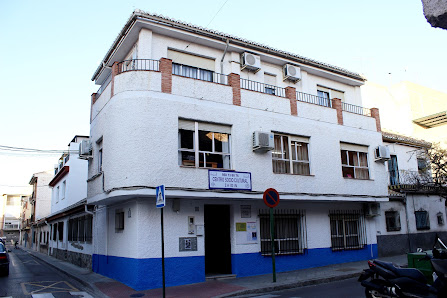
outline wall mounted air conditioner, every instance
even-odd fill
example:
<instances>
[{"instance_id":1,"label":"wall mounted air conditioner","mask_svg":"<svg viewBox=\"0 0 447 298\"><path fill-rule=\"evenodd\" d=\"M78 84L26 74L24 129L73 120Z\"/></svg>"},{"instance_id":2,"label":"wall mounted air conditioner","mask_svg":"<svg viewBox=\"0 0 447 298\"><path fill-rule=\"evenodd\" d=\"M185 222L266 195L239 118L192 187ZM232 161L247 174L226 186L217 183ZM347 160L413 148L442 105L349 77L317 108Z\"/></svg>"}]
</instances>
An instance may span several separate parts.
<instances>
[{"instance_id":1,"label":"wall mounted air conditioner","mask_svg":"<svg viewBox=\"0 0 447 298\"><path fill-rule=\"evenodd\" d=\"M283 67L283 73L284 81L287 80L291 81L295 83L301 80L301 75L300 68L296 66L289 64L285 64Z\"/></svg>"},{"instance_id":2,"label":"wall mounted air conditioner","mask_svg":"<svg viewBox=\"0 0 447 298\"><path fill-rule=\"evenodd\" d=\"M368 217L372 217L379 216L380 214L380 207L379 203L367 203L364 205L365 209L365 216Z\"/></svg>"},{"instance_id":3,"label":"wall mounted air conditioner","mask_svg":"<svg viewBox=\"0 0 447 298\"><path fill-rule=\"evenodd\" d=\"M241 70L245 70L244 69L251 71L254 71L255 73L260 70L261 66L261 63L260 56L255 55L250 53L245 52L241 54Z\"/></svg>"},{"instance_id":4,"label":"wall mounted air conditioner","mask_svg":"<svg viewBox=\"0 0 447 298\"><path fill-rule=\"evenodd\" d=\"M90 140L82 140L79 146L79 158L82 159L87 159L92 158L92 144Z\"/></svg>"},{"instance_id":5,"label":"wall mounted air conditioner","mask_svg":"<svg viewBox=\"0 0 447 298\"><path fill-rule=\"evenodd\" d=\"M390 152L388 147L386 146L378 146L375 150L375 161L378 161L383 162L390 159Z\"/></svg>"},{"instance_id":6,"label":"wall mounted air conditioner","mask_svg":"<svg viewBox=\"0 0 447 298\"><path fill-rule=\"evenodd\" d=\"M256 152L266 152L274 149L274 136L272 133L256 131L253 134L253 140L252 138L253 144L253 151Z\"/></svg>"}]
</instances>

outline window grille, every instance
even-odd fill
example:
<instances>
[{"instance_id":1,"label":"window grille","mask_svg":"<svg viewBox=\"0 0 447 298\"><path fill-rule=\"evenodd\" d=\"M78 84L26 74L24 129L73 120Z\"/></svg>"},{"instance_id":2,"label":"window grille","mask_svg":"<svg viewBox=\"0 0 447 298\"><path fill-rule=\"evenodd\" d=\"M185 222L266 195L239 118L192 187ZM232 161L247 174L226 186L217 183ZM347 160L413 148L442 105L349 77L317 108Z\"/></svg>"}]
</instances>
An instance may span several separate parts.
<instances>
[{"instance_id":1,"label":"window grille","mask_svg":"<svg viewBox=\"0 0 447 298\"><path fill-rule=\"evenodd\" d=\"M303 210L286 210L274 209L274 236L275 254L298 254L303 253L307 247L306 222L305 211ZM270 210L259 210L260 226L261 250L261 255L271 255L272 249L271 245L270 226Z\"/></svg>"},{"instance_id":2,"label":"window grille","mask_svg":"<svg viewBox=\"0 0 447 298\"><path fill-rule=\"evenodd\" d=\"M387 231L400 231L401 229L400 217L399 212L395 211L386 211L385 214L386 225Z\"/></svg>"},{"instance_id":3,"label":"window grille","mask_svg":"<svg viewBox=\"0 0 447 298\"><path fill-rule=\"evenodd\" d=\"M359 210L352 210L348 211L340 210L330 211L329 215L330 219L331 241L333 251L345 250L360 249L364 248L367 243L366 234L365 218L363 212Z\"/></svg>"},{"instance_id":4,"label":"window grille","mask_svg":"<svg viewBox=\"0 0 447 298\"><path fill-rule=\"evenodd\" d=\"M63 236L64 226L64 222L59 222L57 226L58 226L58 232L59 236L58 239L59 241L63 241Z\"/></svg>"}]
</instances>

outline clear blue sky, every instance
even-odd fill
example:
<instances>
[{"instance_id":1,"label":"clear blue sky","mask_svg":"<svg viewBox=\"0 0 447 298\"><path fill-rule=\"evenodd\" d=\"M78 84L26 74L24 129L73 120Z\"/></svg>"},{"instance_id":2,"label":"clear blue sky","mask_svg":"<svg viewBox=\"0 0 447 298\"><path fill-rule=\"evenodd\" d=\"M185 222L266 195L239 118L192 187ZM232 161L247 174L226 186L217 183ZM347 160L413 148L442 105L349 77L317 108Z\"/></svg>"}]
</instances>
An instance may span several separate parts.
<instances>
[{"instance_id":1,"label":"clear blue sky","mask_svg":"<svg viewBox=\"0 0 447 298\"><path fill-rule=\"evenodd\" d=\"M391 72L393 81L407 80L447 93L446 75L447 63L445 55L447 47L447 30L433 28L425 21L420 0L333 1L243 1L237 0L201 1L132 1L32 1L0 0L0 25L1 31L0 68L0 145L45 149L64 149L75 134L89 135L90 95L98 89L90 79L99 63L134 9L157 13L194 24L214 29L364 74L368 80L382 84L389 84ZM51 169L59 157L25 156L0 151L0 193L19 191L18 188L6 188L5 185L27 185L33 173Z\"/></svg>"}]
</instances>

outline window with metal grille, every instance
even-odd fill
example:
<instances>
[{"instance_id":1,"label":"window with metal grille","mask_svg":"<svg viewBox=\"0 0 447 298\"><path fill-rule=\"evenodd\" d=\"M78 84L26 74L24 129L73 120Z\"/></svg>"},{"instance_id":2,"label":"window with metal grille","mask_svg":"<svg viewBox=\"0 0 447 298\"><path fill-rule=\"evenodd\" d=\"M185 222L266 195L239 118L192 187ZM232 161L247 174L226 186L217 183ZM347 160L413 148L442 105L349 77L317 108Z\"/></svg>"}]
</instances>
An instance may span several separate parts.
<instances>
[{"instance_id":1,"label":"window with metal grille","mask_svg":"<svg viewBox=\"0 0 447 298\"><path fill-rule=\"evenodd\" d=\"M87 216L83 216L70 219L68 225L69 223L68 230L68 241L82 241L91 242L92 238L92 216L90 215L85 215Z\"/></svg>"},{"instance_id":2,"label":"window with metal grille","mask_svg":"<svg viewBox=\"0 0 447 298\"><path fill-rule=\"evenodd\" d=\"M429 230L430 228L429 214L428 212L424 210L419 210L421 211L415 211L416 225L417 230Z\"/></svg>"},{"instance_id":3,"label":"window with metal grille","mask_svg":"<svg viewBox=\"0 0 447 298\"><path fill-rule=\"evenodd\" d=\"M330 211L329 218L330 216L331 246L333 251L359 249L363 248L366 244L366 231L364 215L362 211Z\"/></svg>"},{"instance_id":4,"label":"window with metal grille","mask_svg":"<svg viewBox=\"0 0 447 298\"><path fill-rule=\"evenodd\" d=\"M398 211L394 211L393 210L389 211L386 211L385 214L386 225L387 231L400 231L401 229L400 216Z\"/></svg>"},{"instance_id":5,"label":"window with metal grille","mask_svg":"<svg viewBox=\"0 0 447 298\"><path fill-rule=\"evenodd\" d=\"M305 210L278 210L274 209L274 236L275 254L296 254L303 253L307 246L305 214ZM270 229L270 210L260 210L259 214L260 220L261 255L271 255L272 251Z\"/></svg>"}]
</instances>

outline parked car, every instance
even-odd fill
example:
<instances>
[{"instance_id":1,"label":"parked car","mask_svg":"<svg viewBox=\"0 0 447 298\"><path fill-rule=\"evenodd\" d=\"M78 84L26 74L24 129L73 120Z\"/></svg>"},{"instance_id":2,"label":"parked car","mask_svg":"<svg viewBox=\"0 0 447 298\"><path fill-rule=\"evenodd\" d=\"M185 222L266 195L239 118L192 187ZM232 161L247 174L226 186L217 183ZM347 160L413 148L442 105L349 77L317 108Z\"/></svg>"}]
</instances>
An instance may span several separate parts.
<instances>
[{"instance_id":1,"label":"parked car","mask_svg":"<svg viewBox=\"0 0 447 298\"><path fill-rule=\"evenodd\" d=\"M7 276L9 275L9 258L8 251L5 245L1 242L0 243L0 273L2 273Z\"/></svg>"}]
</instances>

